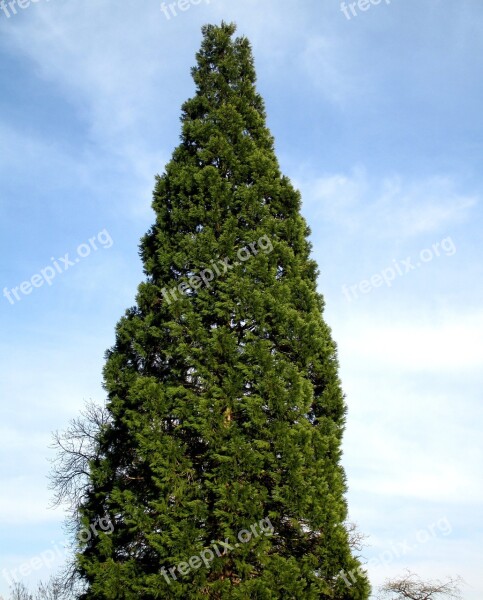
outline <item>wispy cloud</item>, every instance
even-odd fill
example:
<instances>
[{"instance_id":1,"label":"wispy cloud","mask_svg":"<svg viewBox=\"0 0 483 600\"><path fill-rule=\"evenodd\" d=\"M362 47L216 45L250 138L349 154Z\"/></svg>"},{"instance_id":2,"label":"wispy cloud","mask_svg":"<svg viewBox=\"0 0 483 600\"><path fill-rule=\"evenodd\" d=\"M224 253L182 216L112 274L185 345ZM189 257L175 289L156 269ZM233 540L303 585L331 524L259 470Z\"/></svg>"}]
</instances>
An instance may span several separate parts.
<instances>
[{"instance_id":1,"label":"wispy cloud","mask_svg":"<svg viewBox=\"0 0 483 600\"><path fill-rule=\"evenodd\" d=\"M326 220L330 220L350 233L365 232L378 238L385 237L408 237L442 231L446 226L462 223L469 218L472 209L480 200L476 194L458 190L458 184L449 177L436 175L420 180L409 180L398 175L379 178L369 177L364 168L356 168L349 174L336 174L315 178L310 182L300 183L303 189L305 202Z\"/></svg>"},{"instance_id":2,"label":"wispy cloud","mask_svg":"<svg viewBox=\"0 0 483 600\"><path fill-rule=\"evenodd\" d=\"M465 314L446 314L442 313L429 315L424 311L401 314L396 322L389 311L382 314L378 311L377 315L366 309L364 319L360 313L353 316L339 333L341 346L360 364L374 365L379 369L393 368L400 372L462 372L474 370L480 371L483 352L483 312Z\"/></svg>"}]
</instances>

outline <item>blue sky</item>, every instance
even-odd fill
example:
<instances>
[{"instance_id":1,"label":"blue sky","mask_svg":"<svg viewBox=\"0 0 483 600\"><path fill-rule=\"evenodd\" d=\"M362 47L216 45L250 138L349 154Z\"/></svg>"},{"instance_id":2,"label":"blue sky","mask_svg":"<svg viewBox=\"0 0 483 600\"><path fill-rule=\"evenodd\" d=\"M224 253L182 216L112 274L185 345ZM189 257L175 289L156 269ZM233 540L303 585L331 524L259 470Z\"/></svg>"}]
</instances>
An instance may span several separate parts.
<instances>
[{"instance_id":1,"label":"blue sky","mask_svg":"<svg viewBox=\"0 0 483 600\"><path fill-rule=\"evenodd\" d=\"M40 0L8 16L0 10L0 290L11 290L67 254L80 260L47 283L12 301L0 296L0 490L0 595L8 592L1 570L14 568L64 541L62 510L50 511L47 484L50 431L63 428L88 399L102 401L101 374L104 350L113 343L114 325L133 300L142 272L136 244L154 219L150 205L154 175L161 172L179 138L180 105L194 93L190 70L201 40L201 24L233 20L253 44L258 78L282 170L303 193L303 212L311 228L314 254L320 268L319 286L327 301L326 316L338 344L342 378L349 408L343 459L348 474L350 515L369 537L365 555L374 584L409 567L427 579L458 573L465 578L464 599L481 600L483 589L480 558L483 509L481 430L482 416L483 294L481 221L483 6L476 0L453 4L439 0L391 0L346 19L337 0L204 1L168 20L155 0ZM48 568L36 569L25 581L47 578Z\"/></svg>"}]
</instances>

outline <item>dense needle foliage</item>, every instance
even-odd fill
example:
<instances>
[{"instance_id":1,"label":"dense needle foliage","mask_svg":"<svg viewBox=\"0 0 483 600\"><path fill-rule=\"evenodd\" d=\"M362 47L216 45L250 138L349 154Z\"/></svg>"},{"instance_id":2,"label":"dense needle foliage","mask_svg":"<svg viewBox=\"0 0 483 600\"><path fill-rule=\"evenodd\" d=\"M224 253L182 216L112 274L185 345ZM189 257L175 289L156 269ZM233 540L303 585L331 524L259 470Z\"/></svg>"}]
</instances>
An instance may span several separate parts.
<instances>
[{"instance_id":1,"label":"dense needle foliage","mask_svg":"<svg viewBox=\"0 0 483 600\"><path fill-rule=\"evenodd\" d=\"M77 568L86 585L85 599L184 599L367 599L370 587L362 574L350 588L338 575L341 570L354 571L359 563L351 555L346 529L345 475L339 461L346 409L338 375L336 349L322 316L323 300L316 290L317 266L310 257L309 231L300 211L300 195L280 171L271 134L266 126L264 104L255 87L255 71L250 45L246 38L234 38L235 25L204 26L202 45L192 72L197 93L182 106L182 140L155 186L153 205L157 221L140 243L146 278L139 288L135 304L118 323L115 346L106 354L105 385L108 395L109 424L102 429L95 461L91 461L88 487L82 502L79 529L105 517L112 521L113 531L96 530L89 540L78 543ZM225 540L234 546L183 576L176 566ZM267 518L274 529L235 546L240 530L248 529Z\"/></svg>"}]
</instances>

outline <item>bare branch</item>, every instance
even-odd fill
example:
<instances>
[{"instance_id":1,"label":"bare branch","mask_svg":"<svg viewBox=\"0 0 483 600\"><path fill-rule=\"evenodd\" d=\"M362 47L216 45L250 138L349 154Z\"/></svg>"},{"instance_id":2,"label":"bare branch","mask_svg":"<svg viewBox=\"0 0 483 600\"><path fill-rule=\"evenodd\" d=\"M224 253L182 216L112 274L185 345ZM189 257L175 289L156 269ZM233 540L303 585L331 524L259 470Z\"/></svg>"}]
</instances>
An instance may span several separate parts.
<instances>
[{"instance_id":1,"label":"bare branch","mask_svg":"<svg viewBox=\"0 0 483 600\"><path fill-rule=\"evenodd\" d=\"M27 587L22 583L16 582L11 586L9 600L73 600L79 597L83 590L73 582L64 580L64 573L57 577L53 576L45 583L39 582L35 595L30 593ZM0 600L3 600L1 596Z\"/></svg>"},{"instance_id":2,"label":"bare branch","mask_svg":"<svg viewBox=\"0 0 483 600\"><path fill-rule=\"evenodd\" d=\"M40 582L37 589L35 600L62 600L66 598L65 589L61 582L57 578L52 577L46 584Z\"/></svg>"},{"instance_id":3,"label":"bare branch","mask_svg":"<svg viewBox=\"0 0 483 600\"><path fill-rule=\"evenodd\" d=\"M67 504L74 514L80 505L88 489L90 463L100 458L100 449L99 442L100 436L110 422L110 415L105 407L89 402L79 416L71 421L68 428L63 432L54 431L52 447L58 452L52 462L52 469L50 475L50 489L54 491L52 505L57 506L63 503Z\"/></svg>"},{"instance_id":4,"label":"bare branch","mask_svg":"<svg viewBox=\"0 0 483 600\"><path fill-rule=\"evenodd\" d=\"M348 536L349 546L353 552L362 552L363 548L368 545L364 542L368 537L367 535L362 533L358 528L357 523L350 521L346 521L345 526Z\"/></svg>"},{"instance_id":5,"label":"bare branch","mask_svg":"<svg viewBox=\"0 0 483 600\"><path fill-rule=\"evenodd\" d=\"M437 580L431 581L424 581L418 576L408 570L405 574L394 579L388 579L380 589L380 598L387 598L391 600L431 600L439 598L446 598L456 600L461 600L462 598L460 587L463 581L460 577L449 577L444 581Z\"/></svg>"},{"instance_id":6,"label":"bare branch","mask_svg":"<svg viewBox=\"0 0 483 600\"><path fill-rule=\"evenodd\" d=\"M10 589L10 600L34 600L32 595L28 591L27 587L22 583L14 582Z\"/></svg>"}]
</instances>

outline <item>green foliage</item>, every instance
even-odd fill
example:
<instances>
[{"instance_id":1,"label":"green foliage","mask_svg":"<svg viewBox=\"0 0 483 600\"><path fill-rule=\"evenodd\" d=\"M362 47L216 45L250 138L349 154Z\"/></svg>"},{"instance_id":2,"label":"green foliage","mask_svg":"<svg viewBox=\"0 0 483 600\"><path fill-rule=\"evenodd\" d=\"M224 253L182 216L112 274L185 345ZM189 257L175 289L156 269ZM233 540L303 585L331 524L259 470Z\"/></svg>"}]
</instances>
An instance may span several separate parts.
<instances>
[{"instance_id":1,"label":"green foliage","mask_svg":"<svg viewBox=\"0 0 483 600\"><path fill-rule=\"evenodd\" d=\"M136 303L117 324L115 347L106 353L105 380L111 424L103 430L96 459L91 461L89 485L81 509L83 527L107 515L114 525L114 532L100 532L78 548L77 567L87 586L83 599L191 599L368 598L369 586L363 574L350 589L337 577L340 570L357 570L358 562L351 556L346 529L345 477L340 462L345 406L339 380L335 345L322 317L323 299L316 291L317 267L310 257L309 230L300 213L300 196L279 169L271 135L266 126L263 100L255 90L255 72L250 46L246 38L234 38L235 25L204 26L203 41L193 73L197 94L182 106L182 140L155 186L153 205L157 220L139 247L147 279L139 287ZM160 572L185 562L219 540L237 541L237 533L268 517L275 533L256 537L184 576L169 580ZM230 267L210 281L167 300L166 292L228 258ZM250 248L250 258L240 259L240 248Z\"/></svg>"}]
</instances>

